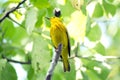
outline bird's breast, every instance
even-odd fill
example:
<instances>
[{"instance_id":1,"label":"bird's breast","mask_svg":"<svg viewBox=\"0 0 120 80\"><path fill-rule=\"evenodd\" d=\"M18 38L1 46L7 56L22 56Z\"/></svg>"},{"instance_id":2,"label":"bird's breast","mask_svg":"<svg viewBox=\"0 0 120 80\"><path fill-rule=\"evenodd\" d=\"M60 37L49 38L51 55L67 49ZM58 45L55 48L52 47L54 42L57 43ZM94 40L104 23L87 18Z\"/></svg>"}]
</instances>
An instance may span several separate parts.
<instances>
[{"instance_id":1,"label":"bird's breast","mask_svg":"<svg viewBox=\"0 0 120 80\"><path fill-rule=\"evenodd\" d=\"M67 41L67 38L65 30L60 26L51 26L50 33L51 38L54 46L57 47L58 47L58 46L61 42L63 45L63 46L67 44L66 39Z\"/></svg>"}]
</instances>

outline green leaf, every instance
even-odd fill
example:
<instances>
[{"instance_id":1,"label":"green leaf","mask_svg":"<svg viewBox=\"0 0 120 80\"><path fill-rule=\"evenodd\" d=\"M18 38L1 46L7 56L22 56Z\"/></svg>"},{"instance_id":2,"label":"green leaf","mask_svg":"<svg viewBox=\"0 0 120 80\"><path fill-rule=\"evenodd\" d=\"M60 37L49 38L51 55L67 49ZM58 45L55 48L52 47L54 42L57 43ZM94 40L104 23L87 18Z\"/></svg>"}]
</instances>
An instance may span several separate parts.
<instances>
[{"instance_id":1,"label":"green leaf","mask_svg":"<svg viewBox=\"0 0 120 80\"><path fill-rule=\"evenodd\" d=\"M89 39L89 40L94 41L100 40L101 36L101 31L98 25L94 25L96 26L92 27L90 31L87 36Z\"/></svg>"},{"instance_id":2,"label":"green leaf","mask_svg":"<svg viewBox=\"0 0 120 80\"><path fill-rule=\"evenodd\" d=\"M16 54L20 56L24 56L23 55L25 56L25 51L22 49L24 48L20 48L14 47L8 44L2 44L2 50L3 48L2 52L5 56L12 57L16 55ZM18 47L19 47L19 46L18 45ZM23 60L23 57L22 58Z\"/></svg>"},{"instance_id":3,"label":"green leaf","mask_svg":"<svg viewBox=\"0 0 120 80\"><path fill-rule=\"evenodd\" d=\"M109 2L113 2L115 0L108 0Z\"/></svg>"},{"instance_id":4,"label":"green leaf","mask_svg":"<svg viewBox=\"0 0 120 80\"><path fill-rule=\"evenodd\" d=\"M9 40L13 35L15 31L15 29L12 22L6 19L2 22L1 27L2 25L2 29L4 33L4 38L8 39Z\"/></svg>"},{"instance_id":5,"label":"green leaf","mask_svg":"<svg viewBox=\"0 0 120 80\"><path fill-rule=\"evenodd\" d=\"M110 69L109 69L104 65L101 63L94 60L90 60L92 61L88 61L90 62L86 65L88 69L87 68L87 73L90 77L91 80L106 80L110 71Z\"/></svg>"},{"instance_id":6,"label":"green leaf","mask_svg":"<svg viewBox=\"0 0 120 80\"><path fill-rule=\"evenodd\" d=\"M2 28L0 26L0 42L1 40L2 42L3 35ZM1 42L0 43L1 45Z\"/></svg>"},{"instance_id":7,"label":"green leaf","mask_svg":"<svg viewBox=\"0 0 120 80\"><path fill-rule=\"evenodd\" d=\"M37 21L35 25L35 27L40 27L42 25L44 18L45 20L46 9L40 9L38 12Z\"/></svg>"},{"instance_id":8,"label":"green leaf","mask_svg":"<svg viewBox=\"0 0 120 80\"><path fill-rule=\"evenodd\" d=\"M89 78L88 80L103 80L98 76L97 75L94 71L90 70L87 70L86 73L88 74Z\"/></svg>"},{"instance_id":9,"label":"green leaf","mask_svg":"<svg viewBox=\"0 0 120 80\"><path fill-rule=\"evenodd\" d=\"M34 78L34 69L30 66L27 77L28 77L28 80L34 80L36 80L32 78Z\"/></svg>"},{"instance_id":10,"label":"green leaf","mask_svg":"<svg viewBox=\"0 0 120 80\"><path fill-rule=\"evenodd\" d=\"M9 79L13 80L17 80L17 76L15 70L12 66L11 64L7 63L5 67L5 69L4 67L1 73L3 73L1 75L1 79L0 80L11 80Z\"/></svg>"},{"instance_id":11,"label":"green leaf","mask_svg":"<svg viewBox=\"0 0 120 80\"><path fill-rule=\"evenodd\" d=\"M12 22L8 20L4 20L2 24L1 24L3 32L4 32L4 37L7 41L7 43L9 43L15 46L18 46L26 44L25 43L24 41L24 43L21 41L26 39L27 41L28 36L24 28L20 27L14 27Z\"/></svg>"},{"instance_id":12,"label":"green leaf","mask_svg":"<svg viewBox=\"0 0 120 80\"><path fill-rule=\"evenodd\" d=\"M18 27L13 30L15 30L13 35L12 36L11 41L12 39L13 44L12 42L12 45L18 46L27 44L26 43L28 37L29 37L27 33L24 28L20 27ZM24 40L25 42L22 41ZM26 41L25 41L25 40L26 40Z\"/></svg>"},{"instance_id":13,"label":"green leaf","mask_svg":"<svg viewBox=\"0 0 120 80\"><path fill-rule=\"evenodd\" d=\"M2 75L3 73L2 74L3 68L5 68L7 62L6 59L0 59L0 80L2 80ZM0 54L0 56L1 56L1 55Z\"/></svg>"},{"instance_id":14,"label":"green leaf","mask_svg":"<svg viewBox=\"0 0 120 80\"><path fill-rule=\"evenodd\" d=\"M85 14L86 15L87 14L86 11L86 5L82 5L81 8L81 9L84 15Z\"/></svg>"},{"instance_id":15,"label":"green leaf","mask_svg":"<svg viewBox=\"0 0 120 80\"><path fill-rule=\"evenodd\" d=\"M11 1L16 1L20 2L22 0L8 0Z\"/></svg>"},{"instance_id":16,"label":"green leaf","mask_svg":"<svg viewBox=\"0 0 120 80\"><path fill-rule=\"evenodd\" d=\"M113 38L114 42L115 45L119 46L120 42L120 36L119 38L120 34L120 28L119 28L116 34Z\"/></svg>"},{"instance_id":17,"label":"green leaf","mask_svg":"<svg viewBox=\"0 0 120 80\"><path fill-rule=\"evenodd\" d=\"M67 80L65 79L70 80L75 80L76 78L76 74L75 76L76 72L74 62L75 61L71 61L70 63L71 71L69 72L64 72L63 69L63 63L61 62L58 63L54 71L52 78L52 80Z\"/></svg>"},{"instance_id":18,"label":"green leaf","mask_svg":"<svg viewBox=\"0 0 120 80\"><path fill-rule=\"evenodd\" d=\"M89 80L89 78L87 74L85 72L81 71L82 77L83 75L83 80Z\"/></svg>"},{"instance_id":19,"label":"green leaf","mask_svg":"<svg viewBox=\"0 0 120 80\"><path fill-rule=\"evenodd\" d=\"M71 2L69 0L67 1L66 1L65 5L60 7L61 11L62 9L62 14L60 14L64 17L70 17L73 12L74 12L74 8L71 6ZM67 10L67 11L66 12L66 10Z\"/></svg>"},{"instance_id":20,"label":"green leaf","mask_svg":"<svg viewBox=\"0 0 120 80\"><path fill-rule=\"evenodd\" d=\"M35 43L33 43L32 58L32 68L33 68L37 78L40 78L38 79L43 80L45 77L45 75L50 64L51 57L49 51L48 44L46 40L40 35L36 34L33 34L33 42Z\"/></svg>"},{"instance_id":21,"label":"green leaf","mask_svg":"<svg viewBox=\"0 0 120 80\"><path fill-rule=\"evenodd\" d=\"M91 29L91 24L92 22L90 16L87 17L86 28L86 35L88 35Z\"/></svg>"},{"instance_id":22,"label":"green leaf","mask_svg":"<svg viewBox=\"0 0 120 80\"><path fill-rule=\"evenodd\" d=\"M116 7L112 4L109 3L105 0L103 0L103 6L108 16L109 12L112 16L116 13Z\"/></svg>"},{"instance_id":23,"label":"green leaf","mask_svg":"<svg viewBox=\"0 0 120 80\"><path fill-rule=\"evenodd\" d=\"M99 41L99 44L98 42L94 48L94 50L95 50L99 53L103 55L105 55L105 48Z\"/></svg>"},{"instance_id":24,"label":"green leaf","mask_svg":"<svg viewBox=\"0 0 120 80\"><path fill-rule=\"evenodd\" d=\"M97 3L96 5L92 16L98 18L98 17L102 17L103 15L103 10L101 5L99 4L101 3Z\"/></svg>"},{"instance_id":25,"label":"green leaf","mask_svg":"<svg viewBox=\"0 0 120 80\"><path fill-rule=\"evenodd\" d=\"M8 2L13 3L18 3L22 0L8 0Z\"/></svg>"},{"instance_id":26,"label":"green leaf","mask_svg":"<svg viewBox=\"0 0 120 80\"><path fill-rule=\"evenodd\" d=\"M38 12L37 8L33 7L30 7L30 9L28 9L26 17L26 21L25 19L26 23L25 21L25 26L27 30L27 33L30 34L31 34L34 28L37 21L37 12Z\"/></svg>"},{"instance_id":27,"label":"green leaf","mask_svg":"<svg viewBox=\"0 0 120 80\"><path fill-rule=\"evenodd\" d=\"M49 0L30 0L31 3L36 7L40 9L44 8L48 8L50 5L48 1Z\"/></svg>"},{"instance_id":28,"label":"green leaf","mask_svg":"<svg viewBox=\"0 0 120 80\"><path fill-rule=\"evenodd\" d=\"M6 62L6 59L0 59L0 74L3 68L5 68L7 60ZM0 78L0 80L1 80L1 79Z\"/></svg>"}]
</instances>

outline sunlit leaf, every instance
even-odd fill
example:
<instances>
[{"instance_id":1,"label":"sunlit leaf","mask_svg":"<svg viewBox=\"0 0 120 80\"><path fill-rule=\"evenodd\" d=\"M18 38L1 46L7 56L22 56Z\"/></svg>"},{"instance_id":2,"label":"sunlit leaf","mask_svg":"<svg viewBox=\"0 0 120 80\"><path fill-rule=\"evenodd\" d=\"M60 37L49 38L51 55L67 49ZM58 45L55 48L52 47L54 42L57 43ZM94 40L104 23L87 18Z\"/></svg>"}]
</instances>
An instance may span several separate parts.
<instances>
[{"instance_id":1,"label":"sunlit leaf","mask_svg":"<svg viewBox=\"0 0 120 80\"><path fill-rule=\"evenodd\" d=\"M40 27L43 22L44 18L45 20L46 9L42 9L38 11L37 21L35 27Z\"/></svg>"},{"instance_id":2,"label":"sunlit leaf","mask_svg":"<svg viewBox=\"0 0 120 80\"><path fill-rule=\"evenodd\" d=\"M113 39L115 43L113 44L118 45L119 45L120 41L120 36L119 38L120 34L120 30L119 28L116 34L113 38Z\"/></svg>"},{"instance_id":3,"label":"sunlit leaf","mask_svg":"<svg viewBox=\"0 0 120 80\"><path fill-rule=\"evenodd\" d=\"M77 41L83 42L84 41L86 26L85 28L86 22L86 17L83 13L82 15L82 12L78 11L74 11L76 12L72 13L71 21L70 22L67 26L68 31L70 36Z\"/></svg>"},{"instance_id":4,"label":"sunlit leaf","mask_svg":"<svg viewBox=\"0 0 120 80\"><path fill-rule=\"evenodd\" d=\"M71 0L71 2L73 6L74 7L79 10L80 10L80 9L84 2L84 0Z\"/></svg>"},{"instance_id":5,"label":"sunlit leaf","mask_svg":"<svg viewBox=\"0 0 120 80\"><path fill-rule=\"evenodd\" d=\"M100 43L97 43L94 49L99 53L103 55L105 55L105 50L104 46Z\"/></svg>"},{"instance_id":6,"label":"sunlit leaf","mask_svg":"<svg viewBox=\"0 0 120 80\"><path fill-rule=\"evenodd\" d=\"M15 30L11 40L13 41L13 45L19 45L20 44L25 45L29 36L28 35L24 28L20 27L16 27L18 28L15 28Z\"/></svg>"},{"instance_id":7,"label":"sunlit leaf","mask_svg":"<svg viewBox=\"0 0 120 80\"><path fill-rule=\"evenodd\" d=\"M113 2L115 0L108 0L109 2Z\"/></svg>"},{"instance_id":8,"label":"sunlit leaf","mask_svg":"<svg viewBox=\"0 0 120 80\"><path fill-rule=\"evenodd\" d=\"M15 31L15 29L13 23L9 20L4 20L2 24L1 24L3 32L4 32L4 38L10 39L13 35Z\"/></svg>"},{"instance_id":9,"label":"sunlit leaf","mask_svg":"<svg viewBox=\"0 0 120 80\"><path fill-rule=\"evenodd\" d=\"M88 74L89 78L89 80L102 80L99 76L98 77L96 73L93 73L95 72L91 70L87 70L86 73Z\"/></svg>"},{"instance_id":10,"label":"sunlit leaf","mask_svg":"<svg viewBox=\"0 0 120 80\"><path fill-rule=\"evenodd\" d=\"M90 62L86 65L88 70L87 71L88 75L90 75L90 78L93 80L97 80L95 79L100 80L105 80L107 77L110 71L110 69L109 69L104 65L103 64L103 63L98 62L94 60L90 61L88 61Z\"/></svg>"},{"instance_id":11,"label":"sunlit leaf","mask_svg":"<svg viewBox=\"0 0 120 80\"><path fill-rule=\"evenodd\" d=\"M91 41L95 41L100 40L101 36L101 31L98 25L94 25L96 26L92 27L90 31L87 36Z\"/></svg>"},{"instance_id":12,"label":"sunlit leaf","mask_svg":"<svg viewBox=\"0 0 120 80\"><path fill-rule=\"evenodd\" d=\"M65 5L60 7L61 11L61 16L64 17L70 17L72 14L74 10L74 9L71 5L70 1L66 1ZM67 11L66 12L66 10L67 10Z\"/></svg>"},{"instance_id":13,"label":"sunlit leaf","mask_svg":"<svg viewBox=\"0 0 120 80\"><path fill-rule=\"evenodd\" d=\"M88 35L91 29L91 24L92 22L90 16L87 17L86 26L86 35Z\"/></svg>"},{"instance_id":14,"label":"sunlit leaf","mask_svg":"<svg viewBox=\"0 0 120 80\"><path fill-rule=\"evenodd\" d=\"M99 17L103 16L103 11L102 7L98 2L96 5L92 16L95 17Z\"/></svg>"},{"instance_id":15,"label":"sunlit leaf","mask_svg":"<svg viewBox=\"0 0 120 80\"><path fill-rule=\"evenodd\" d=\"M38 10L36 8L32 7L27 11L26 19L25 26L27 30L28 34L31 34L35 26L37 19L37 12Z\"/></svg>"},{"instance_id":16,"label":"sunlit leaf","mask_svg":"<svg viewBox=\"0 0 120 80\"><path fill-rule=\"evenodd\" d=\"M103 5L105 10L108 16L109 12L112 16L116 13L116 7L112 4L109 3L105 0L103 0Z\"/></svg>"},{"instance_id":17,"label":"sunlit leaf","mask_svg":"<svg viewBox=\"0 0 120 80\"><path fill-rule=\"evenodd\" d=\"M25 38L26 40L28 36L24 28L20 27L14 27L13 23L11 21L7 20L6 20L2 23L1 27L2 25L2 29L4 33L4 37L7 41L9 43L15 45L13 46L18 46L22 44L23 46L25 43ZM24 39L24 43L23 41Z\"/></svg>"},{"instance_id":18,"label":"sunlit leaf","mask_svg":"<svg viewBox=\"0 0 120 80\"><path fill-rule=\"evenodd\" d=\"M16 18L18 19L16 20L20 20L22 15L17 11L14 12Z\"/></svg>"},{"instance_id":19,"label":"sunlit leaf","mask_svg":"<svg viewBox=\"0 0 120 80\"><path fill-rule=\"evenodd\" d=\"M84 15L85 13L85 16L87 11L86 10L86 5L82 5L81 8L81 9Z\"/></svg>"},{"instance_id":20,"label":"sunlit leaf","mask_svg":"<svg viewBox=\"0 0 120 80\"><path fill-rule=\"evenodd\" d=\"M45 78L45 72L47 72L47 70L50 64L51 57L49 51L48 44L46 40L40 35L36 34L32 34L34 35L33 40L34 40L32 54L32 66L34 70L36 75L38 75L39 73L39 78L40 76L42 80L44 75ZM43 74L40 74L41 72Z\"/></svg>"},{"instance_id":21,"label":"sunlit leaf","mask_svg":"<svg viewBox=\"0 0 120 80\"><path fill-rule=\"evenodd\" d=\"M83 80L89 80L89 77L85 72L81 71L83 78Z\"/></svg>"},{"instance_id":22,"label":"sunlit leaf","mask_svg":"<svg viewBox=\"0 0 120 80\"><path fill-rule=\"evenodd\" d=\"M30 0L33 5L40 9L43 8L48 8L50 5L48 1L49 0Z\"/></svg>"},{"instance_id":23,"label":"sunlit leaf","mask_svg":"<svg viewBox=\"0 0 120 80\"><path fill-rule=\"evenodd\" d=\"M22 0L9 0L7 1L16 2L20 2Z\"/></svg>"}]
</instances>

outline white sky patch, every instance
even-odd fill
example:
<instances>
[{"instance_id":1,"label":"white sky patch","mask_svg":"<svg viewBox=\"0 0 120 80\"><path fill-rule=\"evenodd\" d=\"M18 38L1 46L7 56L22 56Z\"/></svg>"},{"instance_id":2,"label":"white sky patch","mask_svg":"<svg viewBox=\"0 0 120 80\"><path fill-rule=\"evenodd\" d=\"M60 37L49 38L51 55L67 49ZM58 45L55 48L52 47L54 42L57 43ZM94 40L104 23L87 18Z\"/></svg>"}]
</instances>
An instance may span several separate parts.
<instances>
[{"instance_id":1,"label":"white sky patch","mask_svg":"<svg viewBox=\"0 0 120 80\"><path fill-rule=\"evenodd\" d=\"M106 49L107 48L112 44L110 43L113 41L111 41L110 37L104 34L104 35L101 36L101 40L100 41Z\"/></svg>"},{"instance_id":2,"label":"white sky patch","mask_svg":"<svg viewBox=\"0 0 120 80\"><path fill-rule=\"evenodd\" d=\"M103 61L103 65L109 69L111 69L111 66L104 62Z\"/></svg>"},{"instance_id":3,"label":"white sky patch","mask_svg":"<svg viewBox=\"0 0 120 80\"><path fill-rule=\"evenodd\" d=\"M96 46L96 42L92 42L87 39L89 38L85 38L84 43L84 45L90 48L94 48Z\"/></svg>"},{"instance_id":4,"label":"white sky patch","mask_svg":"<svg viewBox=\"0 0 120 80\"><path fill-rule=\"evenodd\" d=\"M27 76L27 73L24 69L21 64L17 63L11 63L15 69L18 79L16 80L26 80ZM12 59L17 61L18 60L22 60L22 57L21 57L18 55L14 57L12 57Z\"/></svg>"},{"instance_id":5,"label":"white sky patch","mask_svg":"<svg viewBox=\"0 0 120 80\"><path fill-rule=\"evenodd\" d=\"M27 73L23 68L21 64L11 63L15 69L17 74L18 79L16 80L26 80L27 74Z\"/></svg>"},{"instance_id":6,"label":"white sky patch","mask_svg":"<svg viewBox=\"0 0 120 80\"><path fill-rule=\"evenodd\" d=\"M87 9L88 12L90 16L92 16L96 3L97 2L93 2L89 4L86 9Z\"/></svg>"},{"instance_id":7,"label":"white sky patch","mask_svg":"<svg viewBox=\"0 0 120 80\"><path fill-rule=\"evenodd\" d=\"M95 54L94 56L95 56L95 60L97 60L97 61L101 61L104 66L107 67L108 69L111 69L111 66L105 62L106 58L109 58L109 56L107 57L106 56L103 56L99 54ZM112 58L115 58L115 57L112 57ZM110 57L111 58L111 57Z\"/></svg>"},{"instance_id":8,"label":"white sky patch","mask_svg":"<svg viewBox=\"0 0 120 80\"><path fill-rule=\"evenodd\" d=\"M95 70L100 74L102 70L101 69L101 68L94 66L94 70Z\"/></svg>"},{"instance_id":9,"label":"white sky patch","mask_svg":"<svg viewBox=\"0 0 120 80\"><path fill-rule=\"evenodd\" d=\"M106 33L106 24L104 23L99 23L100 28L102 32L102 35L100 41L106 49L107 48L111 45L111 39Z\"/></svg>"},{"instance_id":10,"label":"white sky patch","mask_svg":"<svg viewBox=\"0 0 120 80\"><path fill-rule=\"evenodd\" d=\"M81 70L85 72L87 69L85 67L81 67Z\"/></svg>"},{"instance_id":11,"label":"white sky patch","mask_svg":"<svg viewBox=\"0 0 120 80\"><path fill-rule=\"evenodd\" d=\"M5 39L4 38L2 42L4 43L7 43L7 40Z\"/></svg>"},{"instance_id":12,"label":"white sky patch","mask_svg":"<svg viewBox=\"0 0 120 80\"><path fill-rule=\"evenodd\" d=\"M95 60L103 62L106 60L105 57L99 54L95 54L95 56L94 54Z\"/></svg>"},{"instance_id":13,"label":"white sky patch","mask_svg":"<svg viewBox=\"0 0 120 80\"><path fill-rule=\"evenodd\" d=\"M33 47L33 42L28 43L25 47L26 53L29 52L31 52Z\"/></svg>"}]
</instances>

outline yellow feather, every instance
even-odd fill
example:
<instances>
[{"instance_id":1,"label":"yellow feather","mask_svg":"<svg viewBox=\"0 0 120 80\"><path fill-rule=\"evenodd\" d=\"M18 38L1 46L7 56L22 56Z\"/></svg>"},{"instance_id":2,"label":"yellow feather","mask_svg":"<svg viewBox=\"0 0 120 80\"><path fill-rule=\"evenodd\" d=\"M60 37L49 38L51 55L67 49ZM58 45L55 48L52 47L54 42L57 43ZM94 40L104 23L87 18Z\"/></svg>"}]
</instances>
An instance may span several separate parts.
<instances>
[{"instance_id":1,"label":"yellow feather","mask_svg":"<svg viewBox=\"0 0 120 80\"><path fill-rule=\"evenodd\" d=\"M60 18L56 17L51 17L53 18L50 18L51 27L50 30L50 34L52 42L55 48L57 48L59 44L62 44L63 46L62 50L61 55L63 61L64 71L67 72L65 71L70 71L70 67L68 59L68 54L70 57L70 46L69 39L67 31Z\"/></svg>"}]
</instances>

